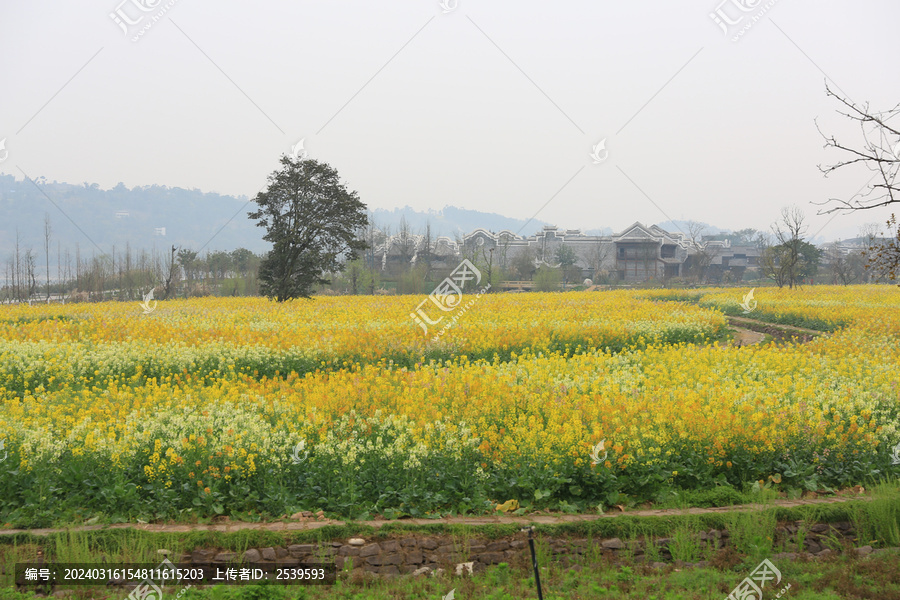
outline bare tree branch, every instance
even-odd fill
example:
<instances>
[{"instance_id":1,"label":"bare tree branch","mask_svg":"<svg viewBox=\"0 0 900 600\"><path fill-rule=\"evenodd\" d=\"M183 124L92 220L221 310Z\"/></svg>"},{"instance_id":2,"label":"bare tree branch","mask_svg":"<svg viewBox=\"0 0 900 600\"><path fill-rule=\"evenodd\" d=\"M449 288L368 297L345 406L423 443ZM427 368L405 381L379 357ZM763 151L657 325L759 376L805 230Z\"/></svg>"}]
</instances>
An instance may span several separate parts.
<instances>
[{"instance_id":1,"label":"bare tree branch","mask_svg":"<svg viewBox=\"0 0 900 600\"><path fill-rule=\"evenodd\" d=\"M818 167L825 177L838 170L848 166L862 164L875 174L863 188L848 200L833 198L822 204L837 205L819 212L825 214L841 210L863 210L884 206L900 201L900 182L897 177L900 170L900 130L894 126L888 125L888 121L900 114L900 103L890 110L878 112L870 110L868 103L861 106L831 90L826 82L826 95L834 98L849 110L845 112L840 110L835 112L860 124L862 142L858 148L838 141L833 135L829 136L822 132L816 121L816 127L825 142L824 147L839 150L848 157L831 165Z\"/></svg>"}]
</instances>

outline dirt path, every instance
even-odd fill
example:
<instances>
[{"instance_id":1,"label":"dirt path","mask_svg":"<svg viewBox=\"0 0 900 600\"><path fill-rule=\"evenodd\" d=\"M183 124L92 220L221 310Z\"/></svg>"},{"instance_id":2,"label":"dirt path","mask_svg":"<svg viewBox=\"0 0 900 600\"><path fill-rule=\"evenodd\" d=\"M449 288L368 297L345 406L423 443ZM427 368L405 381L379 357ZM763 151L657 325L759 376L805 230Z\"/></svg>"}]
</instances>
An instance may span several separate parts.
<instances>
[{"instance_id":1,"label":"dirt path","mask_svg":"<svg viewBox=\"0 0 900 600\"><path fill-rule=\"evenodd\" d=\"M773 328L789 332L793 332L799 334L817 336L822 335L826 332L815 330L768 322L744 317L728 316L727 318L732 325L737 326L743 326L750 329L757 328L764 328L768 329Z\"/></svg>"},{"instance_id":2,"label":"dirt path","mask_svg":"<svg viewBox=\"0 0 900 600\"><path fill-rule=\"evenodd\" d=\"M850 497L833 497L818 499L784 500L774 500L765 505L754 504L707 508L669 509L625 511L614 510L601 515L584 514L578 515L545 514L537 513L520 516L494 515L479 517L450 517L438 519L405 519L389 521L359 521L354 523L378 528L389 523L411 525L458 524L469 525L513 524L525 526L533 524L547 525L591 521L628 516L660 516L695 515L757 510L767 506L788 507L842 503L854 498L867 499L863 496ZM0 536L28 533L35 535L45 535L64 532L83 532L110 529L132 529L141 531L183 533L197 531L234 532L248 530L287 531L314 530L329 525L347 525L346 521L326 520L309 520L303 521L287 520L268 523L226 522L206 525L200 524L173 525L169 524L123 524L83 526L66 529L12 529L0 530Z\"/></svg>"},{"instance_id":3,"label":"dirt path","mask_svg":"<svg viewBox=\"0 0 900 600\"><path fill-rule=\"evenodd\" d=\"M747 317L725 315L734 334L733 345L739 347L759 344L764 340L767 333L777 340L782 341L792 338L800 338L800 343L806 343L819 336L827 334L827 332L764 321ZM669 302L665 300L657 302Z\"/></svg>"},{"instance_id":4,"label":"dirt path","mask_svg":"<svg viewBox=\"0 0 900 600\"><path fill-rule=\"evenodd\" d=\"M734 333L733 345L739 347L759 344L765 339L765 335L766 334L739 327L733 326L732 329Z\"/></svg>"}]
</instances>

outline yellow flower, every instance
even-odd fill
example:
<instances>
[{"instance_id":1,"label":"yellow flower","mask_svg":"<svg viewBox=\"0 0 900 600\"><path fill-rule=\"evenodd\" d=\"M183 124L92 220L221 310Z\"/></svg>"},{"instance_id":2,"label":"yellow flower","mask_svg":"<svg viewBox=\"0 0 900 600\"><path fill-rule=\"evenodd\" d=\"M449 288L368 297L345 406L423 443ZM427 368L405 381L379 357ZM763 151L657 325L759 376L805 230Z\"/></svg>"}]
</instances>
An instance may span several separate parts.
<instances>
[{"instance_id":1,"label":"yellow flower","mask_svg":"<svg viewBox=\"0 0 900 600\"><path fill-rule=\"evenodd\" d=\"M729 327L724 313L739 313L741 296L731 288L691 290L621 290L598 293L485 295L436 342L423 339L419 326L383 316L410 313L409 296L323 296L291 308L259 298L201 298L175 301L154 319L136 319L129 303L93 303L89 305L0 306L0 438L20 469L53 472L66 461L94 459L120 477L183 486L183 468L196 464L187 480L205 476L234 491L231 478L252 481L290 465L292 444L303 438L314 457L337 461L349 472L382 459L414 472L434 456L464 464L474 478L498 465L531 476L539 466L559 472L586 464L633 473L674 469L680 451L718 476L740 461L766 462L803 444L819 454L818 464L830 465L851 456L861 462L876 453L885 459L900 439L900 425L895 421L900 343L900 296L894 286L816 286L799 290L759 288L754 319L801 322L835 331L810 341L737 348L722 343ZM395 356L434 356L436 361L403 368L388 363ZM276 378L259 376L273 364L283 371ZM283 373L285 364L304 366L299 373ZM149 378L141 365L153 365L157 377Z\"/></svg>"}]
</instances>

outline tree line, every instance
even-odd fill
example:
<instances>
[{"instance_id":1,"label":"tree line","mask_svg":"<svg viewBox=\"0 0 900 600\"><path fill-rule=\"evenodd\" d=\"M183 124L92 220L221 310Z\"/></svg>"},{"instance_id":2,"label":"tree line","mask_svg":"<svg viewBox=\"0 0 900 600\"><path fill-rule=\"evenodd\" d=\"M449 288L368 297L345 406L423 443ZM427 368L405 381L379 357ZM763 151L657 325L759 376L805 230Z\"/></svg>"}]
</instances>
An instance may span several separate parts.
<instances>
[{"instance_id":1,"label":"tree line","mask_svg":"<svg viewBox=\"0 0 900 600\"><path fill-rule=\"evenodd\" d=\"M282 155L280 169L269 175L267 187L254 198L258 209L247 215L266 231L263 237L273 248L261 256L244 249L200 252L174 246L164 251L132 250L129 244L108 254L84 256L76 244L74 256L57 243L57 278L51 283L52 225L45 215L43 255L19 244L18 231L13 254L5 262L5 283L0 292L0 299L7 302L68 297L75 300L138 299L145 289L159 290L162 298L208 295L262 295L279 301L310 296L327 288L354 294L379 292L391 276L399 293L423 293L429 279L438 281L449 265L434 270L430 226L425 229L421 256L419 240L402 220L397 237L401 261L389 271L379 264L374 248L388 240L388 232L375 227L356 191L347 190L334 167L314 159ZM799 208L785 208L768 233L745 229L735 234L743 243L755 243L759 250L758 272L780 287L794 288L819 274L823 260L832 283L895 281L900 277L900 225L893 214L887 221L889 236L881 240L872 226L863 232L864 246L849 254L837 243L821 251L806 240L805 218ZM847 200L829 199L830 207L822 212L870 210L900 202L900 129L887 123L900 113L900 105L880 113L834 93L826 85L826 93L841 104L840 114L861 126L863 142L850 145L824 133L825 147L843 152L838 162L819 168L826 177L838 170L865 167L874 174L860 192ZM470 246L458 242L463 256L478 266L492 286L502 278L532 279L539 290L553 290L582 274L574 249L563 244L539 260L531 248L510 257L507 252L509 240L501 240L499 247ZM718 247L703 239L701 229L691 226L687 236L691 250L684 274L698 283L724 283L710 279L725 278L725 270L712 270ZM603 277L608 251L599 244L583 258L597 276ZM39 281L39 259L44 258L44 281Z\"/></svg>"},{"instance_id":2,"label":"tree line","mask_svg":"<svg viewBox=\"0 0 900 600\"><path fill-rule=\"evenodd\" d=\"M109 253L84 252L78 243L73 251L52 243L52 229L50 218L46 215L44 223L44 243L41 253L20 243L18 234L11 254L3 264L3 285L0 289L0 303L35 301L92 301L111 300L130 301L139 300L152 289L156 298L192 297L212 295L229 296L259 295L259 267L264 257L244 248L239 248L229 252L218 250L201 253L188 248L171 247L164 250L134 249L127 242L123 248L112 247Z\"/></svg>"},{"instance_id":3,"label":"tree line","mask_svg":"<svg viewBox=\"0 0 900 600\"><path fill-rule=\"evenodd\" d=\"M4 284L0 289L0 302L139 300L152 288L157 299L215 296L259 296L273 291L260 283L274 272L270 262L269 272L260 269L266 261L276 259L278 254L254 253L247 249L197 251L177 246L161 249L112 248L108 254L84 253L78 244L73 251L53 244L50 217L44 216L44 246L38 251L16 242L12 253L3 264ZM397 259L384 265L376 250L391 239L391 227L359 222L349 238L356 249L356 256L335 260L304 288L307 294L427 294L464 258L473 263L495 290L506 281L530 281L536 291L556 291L581 282L582 265L586 267L594 284L618 284L615 272L609 269L612 247L597 242L577 249L562 243L544 257L531 246L510 254L508 238L492 249L455 239L461 254L448 262L433 252L434 241L429 224L419 235L402 219L394 239ZM739 283L728 272L709 268L719 249L707 241L727 239L733 245L754 245L759 251L759 265L748 270L745 280L768 279L778 286L794 287L811 281L834 284L881 283L892 281L900 248L900 230L895 239L882 239L875 223L862 226L855 249L835 242L820 248L805 240L806 220L799 208L785 208L770 232L745 229L704 239L700 225L690 222L687 240L692 253L680 277L669 281L648 281L650 285L711 284ZM887 226L897 228L895 220ZM287 289L284 298L292 297Z\"/></svg>"}]
</instances>

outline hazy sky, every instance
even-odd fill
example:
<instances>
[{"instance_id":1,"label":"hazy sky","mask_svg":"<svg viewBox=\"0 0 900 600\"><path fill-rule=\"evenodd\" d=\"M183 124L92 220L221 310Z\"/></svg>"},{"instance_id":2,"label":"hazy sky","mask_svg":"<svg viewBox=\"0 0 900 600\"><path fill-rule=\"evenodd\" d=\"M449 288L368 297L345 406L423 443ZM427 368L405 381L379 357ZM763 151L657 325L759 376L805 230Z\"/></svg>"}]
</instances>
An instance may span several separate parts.
<instances>
[{"instance_id":1,"label":"hazy sky","mask_svg":"<svg viewBox=\"0 0 900 600\"><path fill-rule=\"evenodd\" d=\"M96 182L103 187L157 184L254 197L285 153L302 138L310 156L330 163L371 208L439 209L448 204L524 218L535 216L566 228L623 227L633 222L695 219L728 228L768 228L785 205L798 204L808 215L810 233L829 239L854 236L860 223L885 221L889 209L844 216L817 216L813 202L854 195L872 176L864 169L824 179L816 166L837 160L836 150L825 150L815 124L849 142L859 140L860 132L835 113L836 102L825 97L825 80L855 100L885 111L899 102L900 5L897 1L695 0L676 2L571 2L436 0L256 2L184 0L122 0L19 2L0 0L0 140L6 138L0 172L75 183ZM725 33L709 15L717 9L734 24ZM604 138L606 151L598 150L596 165L591 150Z\"/></svg>"}]
</instances>

